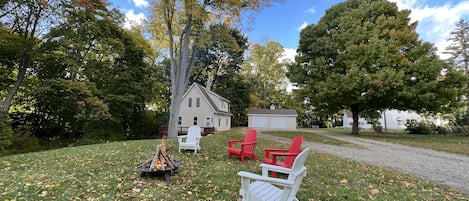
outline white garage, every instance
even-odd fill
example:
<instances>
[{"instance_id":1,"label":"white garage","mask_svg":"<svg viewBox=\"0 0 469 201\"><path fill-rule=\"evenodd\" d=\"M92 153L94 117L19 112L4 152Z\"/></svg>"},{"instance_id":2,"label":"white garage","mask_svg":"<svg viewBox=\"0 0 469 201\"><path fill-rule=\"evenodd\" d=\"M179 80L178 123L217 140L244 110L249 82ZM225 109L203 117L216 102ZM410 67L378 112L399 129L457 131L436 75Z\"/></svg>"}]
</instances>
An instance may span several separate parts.
<instances>
[{"instance_id":1,"label":"white garage","mask_svg":"<svg viewBox=\"0 0 469 201\"><path fill-rule=\"evenodd\" d=\"M289 129L291 130L296 129L297 124L296 120L298 115L296 110L290 109L251 109L248 113L248 127L252 128L275 129Z\"/></svg>"}]
</instances>

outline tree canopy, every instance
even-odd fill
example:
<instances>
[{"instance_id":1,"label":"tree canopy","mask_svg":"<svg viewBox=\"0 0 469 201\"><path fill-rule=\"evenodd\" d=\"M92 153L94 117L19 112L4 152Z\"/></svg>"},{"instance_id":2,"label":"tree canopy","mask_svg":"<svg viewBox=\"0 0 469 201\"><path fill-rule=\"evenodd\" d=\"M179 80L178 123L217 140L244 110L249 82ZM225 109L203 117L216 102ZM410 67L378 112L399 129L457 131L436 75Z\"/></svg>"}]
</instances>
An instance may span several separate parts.
<instances>
[{"instance_id":1,"label":"tree canopy","mask_svg":"<svg viewBox=\"0 0 469 201\"><path fill-rule=\"evenodd\" d=\"M268 107L270 103L275 102L278 106L282 101L282 91L285 92L286 86L286 67L279 61L285 51L280 43L273 41L268 41L265 45L257 44L252 45L242 69L242 74L252 81L251 105L249 106L256 108L264 108Z\"/></svg>"},{"instance_id":2,"label":"tree canopy","mask_svg":"<svg viewBox=\"0 0 469 201\"><path fill-rule=\"evenodd\" d=\"M358 117L361 112L387 109L412 110L420 112L432 112L447 111L460 105L460 99L464 89L465 77L439 58L432 44L419 40L415 29L418 22L410 22L410 10L399 11L396 4L383 0L348 0L330 8L317 24L310 25L301 31L296 63L289 67L288 77L301 88L297 93L312 104L316 111L328 114L333 114L343 109L352 110L354 123L352 132L358 135Z\"/></svg>"}]
</instances>

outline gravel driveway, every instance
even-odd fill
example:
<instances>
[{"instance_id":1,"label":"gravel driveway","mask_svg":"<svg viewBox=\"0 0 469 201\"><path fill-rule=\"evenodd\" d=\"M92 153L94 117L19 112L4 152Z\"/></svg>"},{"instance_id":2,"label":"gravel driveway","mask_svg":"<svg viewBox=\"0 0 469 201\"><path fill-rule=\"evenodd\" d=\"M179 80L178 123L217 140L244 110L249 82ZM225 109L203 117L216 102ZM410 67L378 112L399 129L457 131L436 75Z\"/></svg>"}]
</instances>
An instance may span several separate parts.
<instances>
[{"instance_id":1,"label":"gravel driveway","mask_svg":"<svg viewBox=\"0 0 469 201\"><path fill-rule=\"evenodd\" d=\"M391 168L402 172L417 176L432 182L448 186L469 194L469 157L467 156L454 154L422 148L418 148L409 146L367 139L315 130L314 133L360 145L356 147L338 146L312 142L303 142L303 146L310 146L314 151L334 155L341 157L374 165ZM280 142L289 144L291 140L286 138L278 137L265 134L259 132L257 137L266 139L275 140Z\"/></svg>"}]
</instances>

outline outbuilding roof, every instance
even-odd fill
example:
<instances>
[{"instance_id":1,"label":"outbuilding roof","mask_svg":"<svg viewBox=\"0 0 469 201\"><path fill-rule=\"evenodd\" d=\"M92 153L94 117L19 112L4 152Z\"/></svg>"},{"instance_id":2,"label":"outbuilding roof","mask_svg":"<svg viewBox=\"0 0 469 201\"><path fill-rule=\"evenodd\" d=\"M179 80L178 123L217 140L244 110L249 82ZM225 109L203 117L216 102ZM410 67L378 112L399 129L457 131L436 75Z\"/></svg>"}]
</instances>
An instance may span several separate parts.
<instances>
[{"instance_id":1,"label":"outbuilding roof","mask_svg":"<svg viewBox=\"0 0 469 201\"><path fill-rule=\"evenodd\" d=\"M247 115L267 115L286 116L298 116L298 114L296 110L292 109L250 109Z\"/></svg>"}]
</instances>

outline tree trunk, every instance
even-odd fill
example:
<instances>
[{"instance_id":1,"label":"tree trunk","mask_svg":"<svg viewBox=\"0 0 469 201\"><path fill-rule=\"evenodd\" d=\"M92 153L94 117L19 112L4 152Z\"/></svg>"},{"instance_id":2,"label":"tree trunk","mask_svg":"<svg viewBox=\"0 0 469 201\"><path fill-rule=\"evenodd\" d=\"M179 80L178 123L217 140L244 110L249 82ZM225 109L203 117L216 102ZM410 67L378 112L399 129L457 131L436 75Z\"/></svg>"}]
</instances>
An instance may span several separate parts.
<instances>
[{"instance_id":1,"label":"tree trunk","mask_svg":"<svg viewBox=\"0 0 469 201\"><path fill-rule=\"evenodd\" d=\"M26 74L26 70L28 66L29 60L29 55L25 52L21 61L20 66L15 84L8 92L1 106L0 111L0 117L4 117L8 115L8 112L11 106L13 97L14 97L18 90L25 77Z\"/></svg>"},{"instance_id":2,"label":"tree trunk","mask_svg":"<svg viewBox=\"0 0 469 201\"><path fill-rule=\"evenodd\" d=\"M352 135L359 135L359 113L358 106L355 106L355 105L351 107L353 120L352 129Z\"/></svg>"},{"instance_id":3,"label":"tree trunk","mask_svg":"<svg viewBox=\"0 0 469 201\"><path fill-rule=\"evenodd\" d=\"M176 57L174 47L174 41L172 35L172 31L171 26L168 22L168 31L170 38L171 79L171 86L172 88L171 95L170 116L168 124L168 129L167 138L176 138L178 134L177 129L177 123L179 115L180 107L182 100L183 95L188 84L190 75L195 62L195 58L197 50L197 37L195 40L194 45L190 49L190 38L192 34L192 15L188 13L187 18L187 23L180 38L181 42L179 50L178 58L176 61Z\"/></svg>"},{"instance_id":4,"label":"tree trunk","mask_svg":"<svg viewBox=\"0 0 469 201\"><path fill-rule=\"evenodd\" d=\"M179 96L176 93L172 92L171 102L170 107L170 115L169 119L168 126L167 138L175 138L178 136L177 125L179 114L179 109L180 103L177 103L177 100Z\"/></svg>"}]
</instances>

